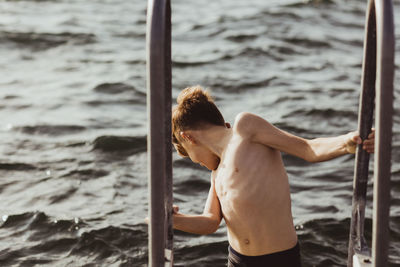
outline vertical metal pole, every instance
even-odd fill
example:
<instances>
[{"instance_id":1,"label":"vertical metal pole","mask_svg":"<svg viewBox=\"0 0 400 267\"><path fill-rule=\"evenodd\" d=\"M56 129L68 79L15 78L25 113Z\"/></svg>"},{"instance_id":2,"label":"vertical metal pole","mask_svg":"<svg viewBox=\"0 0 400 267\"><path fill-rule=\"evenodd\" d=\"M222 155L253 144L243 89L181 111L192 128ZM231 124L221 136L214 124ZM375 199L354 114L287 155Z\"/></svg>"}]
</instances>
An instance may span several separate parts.
<instances>
[{"instance_id":1,"label":"vertical metal pole","mask_svg":"<svg viewBox=\"0 0 400 267\"><path fill-rule=\"evenodd\" d=\"M360 104L359 108L358 129L360 136L363 140L367 138L372 126L375 95L376 57L376 30L374 1L370 0L368 6L366 17L364 46L363 67L361 85ZM362 149L362 145L359 145L356 152L356 163L354 173L352 208L352 215L350 229L348 256L348 260L347 267L353 266L353 256L356 250L362 254L370 254L364 238L364 223L367 185L368 181L369 155L366 151Z\"/></svg>"},{"instance_id":2,"label":"vertical metal pole","mask_svg":"<svg viewBox=\"0 0 400 267\"><path fill-rule=\"evenodd\" d=\"M394 58L394 32L393 9L391 0L376 0L377 36L377 55L376 110L375 122L376 128L375 146L374 185L373 216L373 231L372 250L373 266L379 267L383 266L387 266L389 235L389 219L390 197L391 156L392 127L393 105Z\"/></svg>"},{"instance_id":3,"label":"vertical metal pole","mask_svg":"<svg viewBox=\"0 0 400 267\"><path fill-rule=\"evenodd\" d=\"M166 132L165 135L166 163L165 174L166 172L166 181L165 185L166 191L164 195L165 209L166 218L165 223L166 231L165 250L166 266L173 267L173 218L172 214L173 196L173 186L172 163L172 126L171 122L172 88L172 72L171 68L172 64L171 59L171 7L170 0L166 0L166 15L165 22L166 26L165 35L165 55L166 65L165 70L166 74L165 79L165 83L167 86L167 92L165 110L165 114L168 114L168 119L165 120L165 128Z\"/></svg>"},{"instance_id":4,"label":"vertical metal pole","mask_svg":"<svg viewBox=\"0 0 400 267\"><path fill-rule=\"evenodd\" d=\"M173 243L172 216L172 165L171 122L171 25L170 4L169 0L149 0L147 12L147 36L146 40L147 60L147 103L148 125L148 155L149 213L149 267L156 267L169 265L172 266L172 247Z\"/></svg>"}]
</instances>

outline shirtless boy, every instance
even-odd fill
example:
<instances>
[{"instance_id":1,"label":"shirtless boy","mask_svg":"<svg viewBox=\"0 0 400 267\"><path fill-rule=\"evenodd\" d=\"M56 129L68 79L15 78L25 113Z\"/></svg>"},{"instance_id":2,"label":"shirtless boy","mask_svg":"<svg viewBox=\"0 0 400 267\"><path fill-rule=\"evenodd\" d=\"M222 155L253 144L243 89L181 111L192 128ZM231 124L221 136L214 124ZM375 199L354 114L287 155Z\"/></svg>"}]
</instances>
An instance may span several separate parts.
<instances>
[{"instance_id":1,"label":"shirtless boy","mask_svg":"<svg viewBox=\"0 0 400 267\"><path fill-rule=\"evenodd\" d=\"M226 122L208 93L198 86L184 89L177 99L178 105L173 109L172 118L173 144L180 155L211 170L211 184L203 215L188 215L179 213L178 207L174 207L174 228L182 231L199 234L211 234L217 230L223 217L227 226L229 246L228 266L301 267L298 241L293 222L288 177L281 158L281 151L298 157L310 162L317 162L329 160L339 156L354 152L357 145L363 143L363 149L370 153L374 152L374 132L363 142L355 131L342 136L309 140L292 135L277 128L259 116L245 112L238 114L232 127Z\"/></svg>"}]
</instances>

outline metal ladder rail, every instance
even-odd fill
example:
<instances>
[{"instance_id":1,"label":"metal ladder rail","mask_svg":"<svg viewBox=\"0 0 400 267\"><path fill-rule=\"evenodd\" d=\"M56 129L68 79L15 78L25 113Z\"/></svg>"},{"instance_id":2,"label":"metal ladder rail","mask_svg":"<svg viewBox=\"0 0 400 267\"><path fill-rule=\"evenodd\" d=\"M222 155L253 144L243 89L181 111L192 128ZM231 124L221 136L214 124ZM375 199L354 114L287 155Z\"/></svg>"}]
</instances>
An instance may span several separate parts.
<instances>
[{"instance_id":1,"label":"metal ladder rail","mask_svg":"<svg viewBox=\"0 0 400 267\"><path fill-rule=\"evenodd\" d=\"M374 105L375 95L376 65L376 25L374 0L370 0L368 6L366 18L367 18L365 30L363 66L361 85L362 91L360 95L360 103L358 116L358 129L360 136L363 140L367 137L370 132L372 125ZM358 254L362 254L368 257L370 252L364 238L364 226L365 210L369 163L369 154L358 146L356 153L353 187L352 214L350 229L348 256L347 267L353 266L353 256L356 250Z\"/></svg>"},{"instance_id":2,"label":"metal ladder rail","mask_svg":"<svg viewBox=\"0 0 400 267\"><path fill-rule=\"evenodd\" d=\"M364 238L364 221L368 172L369 155L358 146L355 165L352 217L350 231L348 257L348 267L353 266L353 262L359 266L387 266L388 226L390 198L390 170L393 100L394 56L394 35L393 12L391 0L370 0L368 4L364 48L362 87L362 93L360 97L359 120L359 130L361 138L365 139L368 135L372 125L374 103L376 99L375 127L376 125L375 150L374 183L373 236L372 257Z\"/></svg>"},{"instance_id":3,"label":"metal ladder rail","mask_svg":"<svg viewBox=\"0 0 400 267\"><path fill-rule=\"evenodd\" d=\"M148 173L149 195L149 267L169 266L173 266L173 236L172 213L172 155L171 132L171 34L171 15L170 0L149 0L147 11L146 53L147 69L147 95L148 151Z\"/></svg>"},{"instance_id":4,"label":"metal ladder rail","mask_svg":"<svg viewBox=\"0 0 400 267\"><path fill-rule=\"evenodd\" d=\"M393 102L394 60L395 46L393 9L392 0L377 0L375 3L377 27L377 81L376 86L377 90L376 103L376 108L377 112L375 116L376 134L376 146L374 168L374 189L373 212L373 229L372 248L373 266L378 267L387 266L389 237L390 186L391 168L392 130L393 116Z\"/></svg>"}]
</instances>

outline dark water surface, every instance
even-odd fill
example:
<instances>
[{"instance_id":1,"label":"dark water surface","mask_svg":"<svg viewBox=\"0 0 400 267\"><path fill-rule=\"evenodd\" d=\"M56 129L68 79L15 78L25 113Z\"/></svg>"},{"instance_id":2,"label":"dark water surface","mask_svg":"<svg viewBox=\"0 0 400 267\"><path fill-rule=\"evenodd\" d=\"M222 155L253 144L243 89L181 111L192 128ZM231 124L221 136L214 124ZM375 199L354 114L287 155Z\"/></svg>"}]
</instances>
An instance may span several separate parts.
<instances>
[{"instance_id":1,"label":"dark water surface","mask_svg":"<svg viewBox=\"0 0 400 267\"><path fill-rule=\"evenodd\" d=\"M0 192L0 266L147 266L147 227L143 220L147 215L145 50L146 1L99 0L83 1L71 0L33 1L0 1ZM238 112L246 111L257 113L284 130L307 138L337 135L356 129L366 1L322 0L315 1L287 0L213 1L173 0L173 97L185 86L199 84L210 88L227 121L232 121ZM304 266L345 266L351 207L352 181L354 157L347 156L323 163L309 164L299 159L284 155L291 184L294 220L301 244ZM392 181L392 205L390 223L390 266L400 266L400 67L400 1L395 0L396 38L395 116L394 123ZM175 266L225 266L228 246L224 223L214 235L200 236L177 232L175 236ZM209 172L174 154L174 201L184 213L202 213L209 186ZM367 217L371 218L371 182L367 207ZM370 241L371 219L366 220L367 237Z\"/></svg>"}]
</instances>

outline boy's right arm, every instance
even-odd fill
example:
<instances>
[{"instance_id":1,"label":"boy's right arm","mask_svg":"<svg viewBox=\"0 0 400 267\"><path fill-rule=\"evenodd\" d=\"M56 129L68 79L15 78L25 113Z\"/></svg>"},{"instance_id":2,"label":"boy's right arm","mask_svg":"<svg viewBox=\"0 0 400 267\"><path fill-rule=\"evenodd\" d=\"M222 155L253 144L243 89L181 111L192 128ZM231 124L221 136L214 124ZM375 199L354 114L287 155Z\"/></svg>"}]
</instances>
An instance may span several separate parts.
<instances>
[{"instance_id":1,"label":"boy's right arm","mask_svg":"<svg viewBox=\"0 0 400 267\"><path fill-rule=\"evenodd\" d=\"M210 189L204 210L202 215L187 215L176 212L175 211L173 216L174 228L182 231L197 234L210 234L215 232L218 228L222 218L222 214L220 204L215 190L214 179L214 171L211 176L211 184Z\"/></svg>"}]
</instances>

